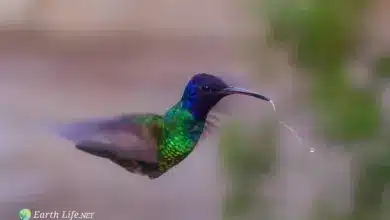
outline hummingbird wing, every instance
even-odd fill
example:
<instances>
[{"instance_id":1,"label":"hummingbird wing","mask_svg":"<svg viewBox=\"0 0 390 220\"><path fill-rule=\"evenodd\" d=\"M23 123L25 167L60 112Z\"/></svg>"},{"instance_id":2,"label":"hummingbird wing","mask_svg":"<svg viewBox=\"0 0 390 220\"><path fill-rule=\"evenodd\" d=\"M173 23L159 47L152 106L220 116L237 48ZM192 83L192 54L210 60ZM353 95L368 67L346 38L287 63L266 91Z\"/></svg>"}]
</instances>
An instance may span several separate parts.
<instances>
[{"instance_id":1,"label":"hummingbird wing","mask_svg":"<svg viewBox=\"0 0 390 220\"><path fill-rule=\"evenodd\" d=\"M150 113L136 113L105 119L88 120L79 122L71 123L63 126L60 130L60 136L74 142L77 148L81 150L97 156L107 158L122 166L134 167L136 163L142 162L146 165L150 165L157 164L157 154L158 146L157 142L161 134L163 123L162 116ZM136 168L128 170L136 172Z\"/></svg>"},{"instance_id":2,"label":"hummingbird wing","mask_svg":"<svg viewBox=\"0 0 390 220\"><path fill-rule=\"evenodd\" d=\"M211 134L212 134L215 129L219 128L220 124L220 120L218 116L219 115L213 114L209 114L208 117L205 122L205 125L203 134L201 138L203 139L207 137Z\"/></svg>"}]
</instances>

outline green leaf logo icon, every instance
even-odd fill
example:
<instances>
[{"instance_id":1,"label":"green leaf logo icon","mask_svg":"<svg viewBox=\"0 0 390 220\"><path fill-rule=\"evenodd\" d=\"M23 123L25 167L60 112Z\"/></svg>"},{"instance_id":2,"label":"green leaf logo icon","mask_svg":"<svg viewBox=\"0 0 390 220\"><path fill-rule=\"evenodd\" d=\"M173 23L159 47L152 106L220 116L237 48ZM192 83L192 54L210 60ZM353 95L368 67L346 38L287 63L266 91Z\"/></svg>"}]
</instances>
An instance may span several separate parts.
<instances>
[{"instance_id":1,"label":"green leaf logo icon","mask_svg":"<svg viewBox=\"0 0 390 220\"><path fill-rule=\"evenodd\" d=\"M19 211L19 218L22 220L29 220L31 217L31 211L28 209L23 209Z\"/></svg>"}]
</instances>

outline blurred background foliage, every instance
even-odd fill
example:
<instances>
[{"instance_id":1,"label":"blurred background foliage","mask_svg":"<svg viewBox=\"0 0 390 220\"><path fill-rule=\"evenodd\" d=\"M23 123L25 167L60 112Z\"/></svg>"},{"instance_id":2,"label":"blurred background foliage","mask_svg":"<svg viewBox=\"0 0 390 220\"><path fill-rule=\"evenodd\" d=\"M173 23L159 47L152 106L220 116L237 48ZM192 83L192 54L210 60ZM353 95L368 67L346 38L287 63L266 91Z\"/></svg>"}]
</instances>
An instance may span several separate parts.
<instances>
[{"instance_id":1,"label":"blurred background foliage","mask_svg":"<svg viewBox=\"0 0 390 220\"><path fill-rule=\"evenodd\" d=\"M230 193L226 200L225 213L227 219L240 219L253 209L264 217L266 216L270 205L263 196L258 196L257 189L262 186L261 182L270 177L271 173L274 169L273 165L278 154L277 147L278 143L276 138L277 134L277 127L272 122L263 124L259 128L249 129L238 123L234 123L228 126L223 132L221 139L221 156L228 171L228 176L231 180L229 188Z\"/></svg>"},{"instance_id":2,"label":"blurred background foliage","mask_svg":"<svg viewBox=\"0 0 390 220\"><path fill-rule=\"evenodd\" d=\"M390 181L390 154L388 128L383 119L384 113L379 102L383 93L378 84L358 87L353 85L350 78L356 74L349 68L351 62L358 59L364 40L363 36L364 14L370 6L371 1L358 0L268 0L257 5L257 10L250 11L266 17L269 27L266 40L274 47L283 47L287 49L295 68L302 70L295 73L307 76L310 80L310 98L306 100L307 106L315 111L317 125L315 131L326 145L331 147L335 145L342 146L354 155L353 159L356 171L356 176L350 175L356 181L352 200L352 210L347 214L339 214L319 201L316 205L311 219L315 220L326 219L370 220L375 219L389 219L389 214L384 211L390 210L389 201L389 192L385 193ZM232 211L250 212L260 208L252 205L254 199L248 195L253 195L256 190L256 184L247 184L254 181L261 182L263 176L269 175L272 167L278 162L276 153L278 133L274 132L258 130L252 133L250 137L245 136L236 130L228 130L222 140L220 149L226 149L225 156L230 162L228 167L233 186L232 196L227 199L227 216L236 215ZM374 57L368 71L372 72L373 82L382 82L389 78L390 70L390 56L386 54L380 57ZM264 211L259 219L270 219ZM246 145L252 145L254 148L242 148ZM262 129L270 125L262 124ZM247 175L242 176L241 172Z\"/></svg>"}]
</instances>

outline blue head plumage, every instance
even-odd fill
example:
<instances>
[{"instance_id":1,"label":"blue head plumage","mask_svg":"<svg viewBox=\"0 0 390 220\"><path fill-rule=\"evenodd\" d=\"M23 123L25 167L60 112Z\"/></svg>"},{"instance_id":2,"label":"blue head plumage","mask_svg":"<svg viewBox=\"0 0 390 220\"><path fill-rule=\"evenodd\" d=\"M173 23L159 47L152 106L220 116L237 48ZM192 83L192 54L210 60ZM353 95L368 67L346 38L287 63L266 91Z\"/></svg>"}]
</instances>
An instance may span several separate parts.
<instances>
[{"instance_id":1,"label":"blue head plumage","mask_svg":"<svg viewBox=\"0 0 390 220\"><path fill-rule=\"evenodd\" d=\"M209 74L204 73L200 73L193 76L186 86L183 93L181 100L183 107L191 112L195 119L204 121L210 111L220 100L229 95L234 94L240 94L247 95L262 99L270 102L270 99L262 95L243 89L235 87L229 85L225 82L219 77Z\"/></svg>"}]
</instances>

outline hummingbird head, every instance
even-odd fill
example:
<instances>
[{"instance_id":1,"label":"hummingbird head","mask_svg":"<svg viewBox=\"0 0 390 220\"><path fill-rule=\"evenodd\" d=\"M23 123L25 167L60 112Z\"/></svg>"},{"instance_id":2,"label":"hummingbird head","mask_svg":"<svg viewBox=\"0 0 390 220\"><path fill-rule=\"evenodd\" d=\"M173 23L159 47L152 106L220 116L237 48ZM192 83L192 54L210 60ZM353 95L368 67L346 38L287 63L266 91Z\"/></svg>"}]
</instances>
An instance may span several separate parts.
<instances>
[{"instance_id":1,"label":"hummingbird head","mask_svg":"<svg viewBox=\"0 0 390 220\"><path fill-rule=\"evenodd\" d=\"M250 96L267 101L271 101L270 99L260 94L241 88L236 87L229 85L225 82L219 77L209 74L204 73L200 73L193 76L186 86L181 100L183 102L184 108L188 109L194 116L197 120L205 120L210 110L222 99L227 96L235 94L247 95Z\"/></svg>"}]
</instances>

